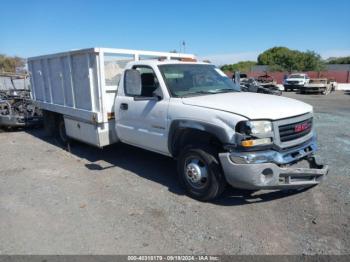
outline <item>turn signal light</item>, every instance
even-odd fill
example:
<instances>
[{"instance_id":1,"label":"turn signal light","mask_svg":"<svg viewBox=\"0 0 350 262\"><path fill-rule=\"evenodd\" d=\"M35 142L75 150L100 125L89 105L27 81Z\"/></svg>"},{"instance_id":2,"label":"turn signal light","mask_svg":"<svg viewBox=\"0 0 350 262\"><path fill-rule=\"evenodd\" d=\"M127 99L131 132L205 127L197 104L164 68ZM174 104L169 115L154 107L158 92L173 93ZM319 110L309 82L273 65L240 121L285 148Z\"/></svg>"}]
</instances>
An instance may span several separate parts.
<instances>
[{"instance_id":1,"label":"turn signal light","mask_svg":"<svg viewBox=\"0 0 350 262\"><path fill-rule=\"evenodd\" d=\"M253 140L243 140L241 143L242 146L245 147L250 147L254 145Z\"/></svg>"},{"instance_id":2,"label":"turn signal light","mask_svg":"<svg viewBox=\"0 0 350 262\"><path fill-rule=\"evenodd\" d=\"M271 138L260 138L262 139L246 140L241 141L241 145L244 147L250 147L254 146L270 144L271 142Z\"/></svg>"}]
</instances>

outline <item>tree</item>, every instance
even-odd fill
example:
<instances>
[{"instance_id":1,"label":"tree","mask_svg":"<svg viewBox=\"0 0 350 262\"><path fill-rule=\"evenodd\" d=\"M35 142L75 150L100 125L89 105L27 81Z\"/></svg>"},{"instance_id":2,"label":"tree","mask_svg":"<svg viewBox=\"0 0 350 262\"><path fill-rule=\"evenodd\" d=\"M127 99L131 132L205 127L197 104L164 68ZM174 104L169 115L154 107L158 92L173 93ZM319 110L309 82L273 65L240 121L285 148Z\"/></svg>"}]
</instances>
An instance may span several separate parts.
<instances>
[{"instance_id":1,"label":"tree","mask_svg":"<svg viewBox=\"0 0 350 262\"><path fill-rule=\"evenodd\" d=\"M324 69L325 68L325 64L323 60L322 62L321 56L313 51L312 51L309 50L303 53L302 54L302 59L303 67L302 71L320 71Z\"/></svg>"},{"instance_id":2,"label":"tree","mask_svg":"<svg viewBox=\"0 0 350 262\"><path fill-rule=\"evenodd\" d=\"M341 57L331 58L328 60L328 64L350 64L350 56L346 56L348 57Z\"/></svg>"},{"instance_id":3,"label":"tree","mask_svg":"<svg viewBox=\"0 0 350 262\"><path fill-rule=\"evenodd\" d=\"M221 70L226 71L233 72L237 71L244 72L249 72L251 71L251 67L257 64L255 61L240 61L240 62L233 64L225 65L221 67Z\"/></svg>"},{"instance_id":4,"label":"tree","mask_svg":"<svg viewBox=\"0 0 350 262\"><path fill-rule=\"evenodd\" d=\"M296 50L292 50L286 47L274 47L265 51L258 56L258 65L268 65L272 71L278 71L314 71L318 71L323 69L324 63L321 58L320 55L312 51L303 52Z\"/></svg>"},{"instance_id":5,"label":"tree","mask_svg":"<svg viewBox=\"0 0 350 262\"><path fill-rule=\"evenodd\" d=\"M13 57L7 56L0 54L0 71L7 72L12 72L12 73L16 72L16 68L20 67L24 67L25 62L24 59L16 56Z\"/></svg>"}]
</instances>

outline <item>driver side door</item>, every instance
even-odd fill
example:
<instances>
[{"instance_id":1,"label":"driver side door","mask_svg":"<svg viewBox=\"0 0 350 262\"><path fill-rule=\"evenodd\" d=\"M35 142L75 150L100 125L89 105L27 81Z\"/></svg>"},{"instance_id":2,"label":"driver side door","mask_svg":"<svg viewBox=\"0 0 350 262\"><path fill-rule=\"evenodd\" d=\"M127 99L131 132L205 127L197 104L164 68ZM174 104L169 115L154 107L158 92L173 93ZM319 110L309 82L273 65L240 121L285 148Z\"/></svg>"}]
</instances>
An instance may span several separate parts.
<instances>
[{"instance_id":1,"label":"driver side door","mask_svg":"<svg viewBox=\"0 0 350 262\"><path fill-rule=\"evenodd\" d=\"M168 132L167 115L169 100L165 99L157 77L153 69L148 66L138 66L133 66L133 69L138 70L141 76L141 95L139 96L129 95L124 89L124 94L117 99L116 106L116 127L118 135L123 142L154 151L167 154L168 150L167 145L167 136ZM160 97L157 98L154 96L155 90Z\"/></svg>"}]
</instances>

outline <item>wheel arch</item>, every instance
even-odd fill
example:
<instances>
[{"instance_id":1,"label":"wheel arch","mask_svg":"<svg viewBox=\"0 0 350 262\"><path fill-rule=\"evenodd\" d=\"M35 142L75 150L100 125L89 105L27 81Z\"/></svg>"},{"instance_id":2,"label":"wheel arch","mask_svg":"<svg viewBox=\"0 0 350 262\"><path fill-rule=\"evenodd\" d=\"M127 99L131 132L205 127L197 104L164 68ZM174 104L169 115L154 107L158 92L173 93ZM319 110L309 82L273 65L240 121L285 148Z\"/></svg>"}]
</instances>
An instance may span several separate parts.
<instances>
[{"instance_id":1,"label":"wheel arch","mask_svg":"<svg viewBox=\"0 0 350 262\"><path fill-rule=\"evenodd\" d=\"M199 121L187 120L174 120L171 124L169 129L168 142L168 149L170 153L173 157L177 157L181 149L187 144L204 143L212 143L218 147L221 147L225 144L229 142L228 136L223 128L209 123Z\"/></svg>"}]
</instances>

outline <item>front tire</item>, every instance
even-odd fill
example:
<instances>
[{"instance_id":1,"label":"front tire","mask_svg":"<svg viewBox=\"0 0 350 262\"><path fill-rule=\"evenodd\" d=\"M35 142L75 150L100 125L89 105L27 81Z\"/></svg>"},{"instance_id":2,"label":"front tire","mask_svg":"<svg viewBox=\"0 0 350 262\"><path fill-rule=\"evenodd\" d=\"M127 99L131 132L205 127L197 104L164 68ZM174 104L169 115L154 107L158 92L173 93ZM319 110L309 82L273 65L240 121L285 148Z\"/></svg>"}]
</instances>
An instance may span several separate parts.
<instances>
[{"instance_id":1,"label":"front tire","mask_svg":"<svg viewBox=\"0 0 350 262\"><path fill-rule=\"evenodd\" d=\"M208 201L218 197L224 190L226 185L226 181L221 169L217 155L217 154L213 148L201 146L202 147L188 146L180 154L178 161L178 172L180 180L188 195L201 201Z\"/></svg>"}]
</instances>

